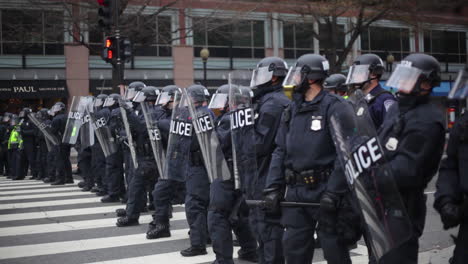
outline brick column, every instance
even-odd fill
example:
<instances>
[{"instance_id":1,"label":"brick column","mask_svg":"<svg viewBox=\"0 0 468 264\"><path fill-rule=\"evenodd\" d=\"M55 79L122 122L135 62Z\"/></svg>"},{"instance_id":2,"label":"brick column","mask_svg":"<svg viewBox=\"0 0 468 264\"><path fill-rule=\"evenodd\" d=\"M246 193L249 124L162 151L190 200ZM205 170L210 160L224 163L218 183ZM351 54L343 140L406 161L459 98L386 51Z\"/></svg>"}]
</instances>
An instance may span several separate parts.
<instances>
[{"instance_id":1,"label":"brick column","mask_svg":"<svg viewBox=\"0 0 468 264\"><path fill-rule=\"evenodd\" d=\"M193 55L194 51L192 46L173 46L172 49L174 67L173 70L174 82L176 86L182 87L186 87L194 83Z\"/></svg>"},{"instance_id":2,"label":"brick column","mask_svg":"<svg viewBox=\"0 0 468 264\"><path fill-rule=\"evenodd\" d=\"M83 96L89 94L89 53L88 49L84 46L78 45L65 45L66 67L66 77L69 96L69 104L73 96Z\"/></svg>"}]
</instances>

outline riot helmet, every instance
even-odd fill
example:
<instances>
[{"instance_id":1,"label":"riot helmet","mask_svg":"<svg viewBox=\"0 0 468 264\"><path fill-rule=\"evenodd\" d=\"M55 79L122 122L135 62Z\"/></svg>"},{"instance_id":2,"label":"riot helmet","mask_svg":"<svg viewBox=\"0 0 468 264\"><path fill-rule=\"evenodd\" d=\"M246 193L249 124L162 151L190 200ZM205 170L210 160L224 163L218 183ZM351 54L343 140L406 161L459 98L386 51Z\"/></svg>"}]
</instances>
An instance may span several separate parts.
<instances>
[{"instance_id":1,"label":"riot helmet","mask_svg":"<svg viewBox=\"0 0 468 264\"><path fill-rule=\"evenodd\" d=\"M49 119L49 109L45 108L42 108L35 114L37 118L41 120L45 120Z\"/></svg>"},{"instance_id":2,"label":"riot helmet","mask_svg":"<svg viewBox=\"0 0 468 264\"><path fill-rule=\"evenodd\" d=\"M11 126L15 126L19 124L19 116L15 114L12 114L10 118L10 124Z\"/></svg>"},{"instance_id":3,"label":"riot helmet","mask_svg":"<svg viewBox=\"0 0 468 264\"><path fill-rule=\"evenodd\" d=\"M463 99L468 98L468 64L467 66L466 64L465 69L461 69L458 74L455 82L448 96L449 99ZM468 103L467 106L468 108Z\"/></svg>"},{"instance_id":4,"label":"riot helmet","mask_svg":"<svg viewBox=\"0 0 468 264\"><path fill-rule=\"evenodd\" d=\"M163 105L163 106L174 101L175 95L177 93L181 93L181 88L175 85L170 85L163 87L160 95L157 100L155 104L158 105Z\"/></svg>"},{"instance_id":5,"label":"riot helmet","mask_svg":"<svg viewBox=\"0 0 468 264\"><path fill-rule=\"evenodd\" d=\"M230 86L228 84L224 84L217 89L215 94L212 97L208 107L211 109L223 109L227 108L228 105L229 91Z\"/></svg>"},{"instance_id":6,"label":"riot helmet","mask_svg":"<svg viewBox=\"0 0 468 264\"><path fill-rule=\"evenodd\" d=\"M26 118L28 114L32 112L32 109L28 107L24 107L20 112L18 116L20 118Z\"/></svg>"},{"instance_id":7,"label":"riot helmet","mask_svg":"<svg viewBox=\"0 0 468 264\"><path fill-rule=\"evenodd\" d=\"M342 74L333 74L329 76L329 77L325 79L323 85L324 89L328 90L335 94L337 94L341 96L345 95L347 91L347 85L345 85L346 81L346 77Z\"/></svg>"},{"instance_id":8,"label":"riot helmet","mask_svg":"<svg viewBox=\"0 0 468 264\"><path fill-rule=\"evenodd\" d=\"M64 103L62 102L57 102L50 110L50 115L53 116L57 115L57 114L65 111L66 109L66 107Z\"/></svg>"},{"instance_id":9,"label":"riot helmet","mask_svg":"<svg viewBox=\"0 0 468 264\"><path fill-rule=\"evenodd\" d=\"M187 93L194 103L196 103L203 104L203 103L208 101L210 95L206 87L198 84L193 84L195 85L192 85L187 88Z\"/></svg>"},{"instance_id":10,"label":"riot helmet","mask_svg":"<svg viewBox=\"0 0 468 264\"><path fill-rule=\"evenodd\" d=\"M112 94L110 94L106 99L103 105L103 107L106 107L113 108L119 105L119 101L121 98L122 97L118 94L114 93Z\"/></svg>"},{"instance_id":11,"label":"riot helmet","mask_svg":"<svg viewBox=\"0 0 468 264\"><path fill-rule=\"evenodd\" d=\"M94 101L94 106L95 108L99 108L103 106L106 99L107 99L108 95L104 94L100 94L98 95L97 95Z\"/></svg>"},{"instance_id":12,"label":"riot helmet","mask_svg":"<svg viewBox=\"0 0 468 264\"><path fill-rule=\"evenodd\" d=\"M395 70L387 81L386 85L398 89L399 93L406 94L419 95L419 93L425 91L430 92L435 87L439 86L441 81L440 70L440 64L433 56L420 53L414 53L404 58L397 66ZM423 84L426 88L422 88Z\"/></svg>"},{"instance_id":13,"label":"riot helmet","mask_svg":"<svg viewBox=\"0 0 468 264\"><path fill-rule=\"evenodd\" d=\"M294 66L290 68L288 73L283 83L283 87L294 87L294 91L297 93L303 93L307 91L310 86L309 81L313 81L314 83L321 82L327 78L329 69L329 64L328 60L324 57L320 55L314 54L305 54L298 58Z\"/></svg>"},{"instance_id":14,"label":"riot helmet","mask_svg":"<svg viewBox=\"0 0 468 264\"><path fill-rule=\"evenodd\" d=\"M266 57L258 63L256 68L253 72L250 85L252 87L257 87L261 88L262 86L271 84L272 79L274 76L282 79L286 76L288 69L287 63L282 59L278 57Z\"/></svg>"},{"instance_id":15,"label":"riot helmet","mask_svg":"<svg viewBox=\"0 0 468 264\"><path fill-rule=\"evenodd\" d=\"M382 59L378 55L369 53L370 54L364 54L357 57L354 61L352 66L350 67L346 81L346 84L350 85L356 85L362 89L365 84L370 82L370 81L375 79L379 80L384 72L384 65Z\"/></svg>"},{"instance_id":16,"label":"riot helmet","mask_svg":"<svg viewBox=\"0 0 468 264\"><path fill-rule=\"evenodd\" d=\"M8 112L7 112L3 115L2 122L5 123L9 123L11 119L12 114Z\"/></svg>"},{"instance_id":17,"label":"riot helmet","mask_svg":"<svg viewBox=\"0 0 468 264\"><path fill-rule=\"evenodd\" d=\"M136 96L137 92L141 91L142 89L146 87L146 86L143 82L138 81L130 83L126 91L125 92L124 98L128 100L131 100Z\"/></svg>"},{"instance_id":18,"label":"riot helmet","mask_svg":"<svg viewBox=\"0 0 468 264\"><path fill-rule=\"evenodd\" d=\"M137 93L135 97L133 98L133 102L135 102L139 103L145 101L156 101L160 93L160 90L157 88L153 86L147 86Z\"/></svg>"}]
</instances>

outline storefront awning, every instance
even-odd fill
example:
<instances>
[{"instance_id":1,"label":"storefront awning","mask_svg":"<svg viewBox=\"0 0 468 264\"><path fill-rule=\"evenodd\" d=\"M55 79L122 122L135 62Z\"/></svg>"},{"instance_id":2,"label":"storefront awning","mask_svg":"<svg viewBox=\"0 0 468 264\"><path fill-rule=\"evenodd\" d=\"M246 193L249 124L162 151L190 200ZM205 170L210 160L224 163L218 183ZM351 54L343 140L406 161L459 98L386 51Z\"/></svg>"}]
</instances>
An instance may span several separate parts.
<instances>
[{"instance_id":1,"label":"storefront awning","mask_svg":"<svg viewBox=\"0 0 468 264\"><path fill-rule=\"evenodd\" d=\"M9 99L13 98L24 99L52 98L61 98L68 97L68 92L65 80L0 80L0 99Z\"/></svg>"}]
</instances>

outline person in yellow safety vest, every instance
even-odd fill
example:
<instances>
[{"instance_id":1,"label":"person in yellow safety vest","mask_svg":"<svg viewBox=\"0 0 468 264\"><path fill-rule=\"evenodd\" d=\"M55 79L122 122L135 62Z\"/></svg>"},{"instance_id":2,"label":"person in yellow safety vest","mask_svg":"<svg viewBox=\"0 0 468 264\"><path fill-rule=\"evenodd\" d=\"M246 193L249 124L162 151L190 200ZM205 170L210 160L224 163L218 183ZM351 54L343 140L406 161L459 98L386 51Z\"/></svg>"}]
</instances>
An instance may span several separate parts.
<instances>
[{"instance_id":1,"label":"person in yellow safety vest","mask_svg":"<svg viewBox=\"0 0 468 264\"><path fill-rule=\"evenodd\" d=\"M19 119L17 115L12 115L10 123L10 125L12 128L9 138L8 143L8 149L10 153L11 160L10 161L11 178L15 180L17 176L16 167L16 163L18 159L18 154L20 150L22 147L23 141L21 136L18 130L20 125L19 124Z\"/></svg>"}]
</instances>

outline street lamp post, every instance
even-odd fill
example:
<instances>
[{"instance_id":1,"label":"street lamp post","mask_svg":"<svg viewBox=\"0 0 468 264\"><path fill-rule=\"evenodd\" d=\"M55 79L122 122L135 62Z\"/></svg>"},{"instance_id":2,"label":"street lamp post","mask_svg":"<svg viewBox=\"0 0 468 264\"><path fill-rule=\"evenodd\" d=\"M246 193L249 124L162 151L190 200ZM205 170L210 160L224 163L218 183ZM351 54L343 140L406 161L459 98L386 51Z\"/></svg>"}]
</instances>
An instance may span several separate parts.
<instances>
[{"instance_id":1,"label":"street lamp post","mask_svg":"<svg viewBox=\"0 0 468 264\"><path fill-rule=\"evenodd\" d=\"M207 61L209 57L209 50L207 48L203 48L200 52L200 57L202 58L203 64L204 83L204 86L207 87Z\"/></svg>"}]
</instances>

